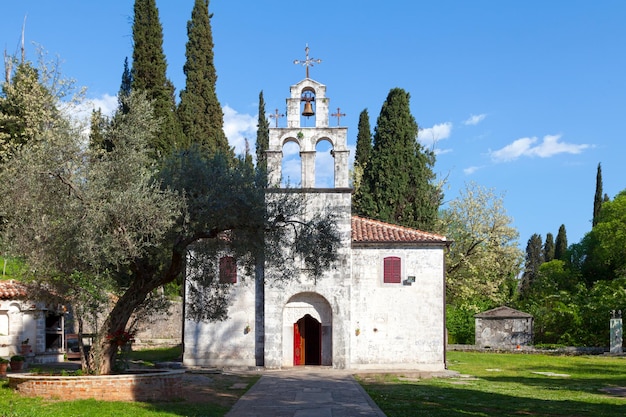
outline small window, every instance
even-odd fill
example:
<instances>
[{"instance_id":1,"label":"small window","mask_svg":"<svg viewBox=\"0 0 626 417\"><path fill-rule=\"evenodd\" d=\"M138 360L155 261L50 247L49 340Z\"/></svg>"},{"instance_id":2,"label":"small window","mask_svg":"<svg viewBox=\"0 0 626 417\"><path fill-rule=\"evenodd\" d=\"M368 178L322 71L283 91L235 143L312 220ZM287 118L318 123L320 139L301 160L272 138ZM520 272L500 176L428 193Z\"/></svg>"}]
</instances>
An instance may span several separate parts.
<instances>
[{"instance_id":1,"label":"small window","mask_svg":"<svg viewBox=\"0 0 626 417\"><path fill-rule=\"evenodd\" d=\"M384 257L384 283L401 283L401 258L397 257Z\"/></svg>"},{"instance_id":2,"label":"small window","mask_svg":"<svg viewBox=\"0 0 626 417\"><path fill-rule=\"evenodd\" d=\"M226 256L219 259L219 279L220 283L237 283L237 266L234 257L230 256Z\"/></svg>"}]
</instances>

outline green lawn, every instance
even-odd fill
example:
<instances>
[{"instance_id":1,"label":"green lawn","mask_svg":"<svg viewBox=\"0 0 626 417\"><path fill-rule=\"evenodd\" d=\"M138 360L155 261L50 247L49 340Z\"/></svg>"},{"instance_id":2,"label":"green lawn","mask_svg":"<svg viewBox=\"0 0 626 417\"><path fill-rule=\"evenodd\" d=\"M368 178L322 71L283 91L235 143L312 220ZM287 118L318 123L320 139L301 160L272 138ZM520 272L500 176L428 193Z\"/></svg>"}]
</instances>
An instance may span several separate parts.
<instances>
[{"instance_id":1,"label":"green lawn","mask_svg":"<svg viewBox=\"0 0 626 417\"><path fill-rule=\"evenodd\" d=\"M448 352L449 369L460 373L460 377L416 380L394 376L360 378L360 382L373 399L389 417L402 416L569 416L617 417L626 416L626 398L614 397L600 390L604 388L626 387L626 357L588 356L563 356L461 352Z\"/></svg>"}]
</instances>

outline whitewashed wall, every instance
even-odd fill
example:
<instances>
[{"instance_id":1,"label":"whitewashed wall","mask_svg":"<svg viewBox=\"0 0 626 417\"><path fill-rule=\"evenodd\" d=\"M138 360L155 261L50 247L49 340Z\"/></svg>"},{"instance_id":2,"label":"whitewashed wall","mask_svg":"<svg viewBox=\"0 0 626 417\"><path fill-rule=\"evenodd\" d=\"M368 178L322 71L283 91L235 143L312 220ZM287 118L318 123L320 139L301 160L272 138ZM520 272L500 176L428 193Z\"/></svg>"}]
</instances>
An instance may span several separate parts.
<instances>
[{"instance_id":1,"label":"whitewashed wall","mask_svg":"<svg viewBox=\"0 0 626 417\"><path fill-rule=\"evenodd\" d=\"M364 369L383 368L390 369L399 368L403 369L440 370L445 369L444 338L444 287L443 270L444 254L442 248L426 248L420 249L388 249L366 248L353 249L353 269L351 315L351 355L350 368ZM394 284L384 284L383 279L383 259L387 256L399 256L402 260L402 280L415 275L415 281L412 285Z\"/></svg>"},{"instance_id":2,"label":"whitewashed wall","mask_svg":"<svg viewBox=\"0 0 626 417\"><path fill-rule=\"evenodd\" d=\"M213 323L201 322L185 319L184 341L185 345L183 364L190 366L205 366L216 367L239 366L255 366L255 348L254 344L255 336L255 317L254 280L249 277L242 279L238 277L239 282L233 285L233 292L232 303L229 310L229 319Z\"/></svg>"}]
</instances>

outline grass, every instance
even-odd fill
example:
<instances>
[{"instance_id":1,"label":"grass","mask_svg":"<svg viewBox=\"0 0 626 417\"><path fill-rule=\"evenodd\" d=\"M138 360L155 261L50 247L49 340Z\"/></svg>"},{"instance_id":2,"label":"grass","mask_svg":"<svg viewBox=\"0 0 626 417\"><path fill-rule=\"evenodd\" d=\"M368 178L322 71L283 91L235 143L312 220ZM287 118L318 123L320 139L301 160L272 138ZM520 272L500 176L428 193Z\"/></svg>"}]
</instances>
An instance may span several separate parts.
<instances>
[{"instance_id":1,"label":"grass","mask_svg":"<svg viewBox=\"0 0 626 417\"><path fill-rule=\"evenodd\" d=\"M360 377L360 382L372 398L389 417L404 416L498 416L506 417L533 416L567 416L620 417L626 415L626 398L612 396L600 390L613 387L626 387L626 358L601 356L562 356L460 352L448 352L449 369L460 373L460 377L413 380L396 375L371 375Z\"/></svg>"},{"instance_id":2,"label":"grass","mask_svg":"<svg viewBox=\"0 0 626 417\"><path fill-rule=\"evenodd\" d=\"M69 416L102 417L112 416L129 417L171 417L178 416L215 417L224 416L247 389L232 389L233 384L242 382L247 383L248 389L258 380L258 376L247 376L227 374L212 374L208 375L196 375L196 379L204 382L193 387L194 393L188 400L173 402L113 402L90 400L68 401L54 401L25 397L17 393L8 387L8 383L0 381L0 417L65 417ZM170 361L180 358L181 350L177 348L164 348L133 351L128 355L133 364L139 364L143 367L152 367L155 362Z\"/></svg>"}]
</instances>

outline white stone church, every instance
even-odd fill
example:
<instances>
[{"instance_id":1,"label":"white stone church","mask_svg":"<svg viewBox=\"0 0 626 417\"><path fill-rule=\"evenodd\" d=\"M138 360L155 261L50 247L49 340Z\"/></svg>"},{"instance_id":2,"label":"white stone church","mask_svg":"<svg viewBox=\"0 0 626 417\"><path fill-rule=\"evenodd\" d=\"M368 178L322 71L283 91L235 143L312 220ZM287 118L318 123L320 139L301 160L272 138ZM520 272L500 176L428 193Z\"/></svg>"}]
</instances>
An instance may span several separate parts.
<instances>
[{"instance_id":1,"label":"white stone church","mask_svg":"<svg viewBox=\"0 0 626 417\"><path fill-rule=\"evenodd\" d=\"M265 285L255 285L255 278L243 279L238 268L231 268L232 300L228 320L215 323L196 322L186 319L184 323L184 364L190 366L233 367L262 367L273 369L306 365L330 366L345 369L405 369L429 371L445 370L445 286L444 251L449 242L442 236L359 217L352 215L347 140L347 127L329 127L329 100L326 96L326 86L309 78L307 66L307 78L290 87L290 96L287 100L287 126L270 128L270 141L267 153L271 187L267 194L295 191L281 186L281 169L284 144L292 141L299 146L301 161L301 188L296 191L302 193L310 209L331 208L336 212L342 241L338 256L337 268L326 272L315 280L305 278L278 287L272 285L271 265L266 265ZM315 185L316 145L323 140L330 143L334 160L334 188L320 188ZM223 262L237 262L226 257ZM221 267L220 273L230 269Z\"/></svg>"}]
</instances>

